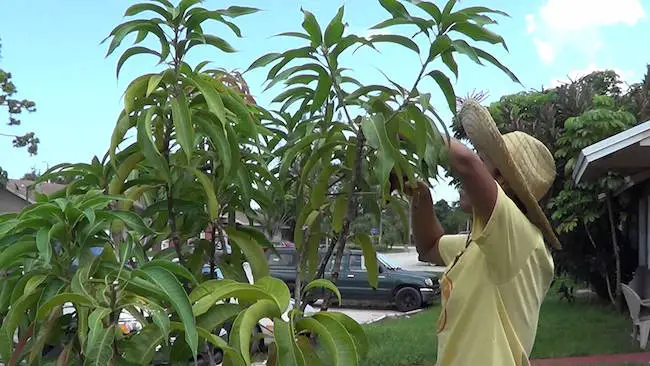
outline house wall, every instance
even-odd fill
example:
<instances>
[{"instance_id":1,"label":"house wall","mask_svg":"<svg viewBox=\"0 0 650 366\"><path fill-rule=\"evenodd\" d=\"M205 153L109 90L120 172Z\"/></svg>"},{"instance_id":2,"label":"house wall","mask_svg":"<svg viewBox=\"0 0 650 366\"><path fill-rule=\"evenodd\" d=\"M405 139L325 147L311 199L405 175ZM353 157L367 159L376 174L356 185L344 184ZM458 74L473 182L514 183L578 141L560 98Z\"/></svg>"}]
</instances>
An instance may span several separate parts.
<instances>
[{"instance_id":1,"label":"house wall","mask_svg":"<svg viewBox=\"0 0 650 366\"><path fill-rule=\"evenodd\" d=\"M640 187L638 196L638 214L637 218L638 228L637 234L638 254L638 267L632 280L629 285L637 292L642 299L650 299L650 183L646 183L643 187Z\"/></svg>"},{"instance_id":2,"label":"house wall","mask_svg":"<svg viewBox=\"0 0 650 366\"><path fill-rule=\"evenodd\" d=\"M28 205L28 202L18 197L12 193L4 189L0 188L0 213L20 212L22 209Z\"/></svg>"}]
</instances>

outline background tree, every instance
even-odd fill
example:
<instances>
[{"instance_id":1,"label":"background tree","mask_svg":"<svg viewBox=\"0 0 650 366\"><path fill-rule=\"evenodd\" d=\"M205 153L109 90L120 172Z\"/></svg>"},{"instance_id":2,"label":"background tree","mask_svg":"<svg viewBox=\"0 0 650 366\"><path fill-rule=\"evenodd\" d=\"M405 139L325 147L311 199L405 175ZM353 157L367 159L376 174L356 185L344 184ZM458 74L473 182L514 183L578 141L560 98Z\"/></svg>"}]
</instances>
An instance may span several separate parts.
<instances>
[{"instance_id":1,"label":"background tree","mask_svg":"<svg viewBox=\"0 0 650 366\"><path fill-rule=\"evenodd\" d=\"M17 99L14 97L18 91L12 80L12 74L0 68L0 106L7 109L9 121L7 126L18 126L22 123L18 116L24 112L32 112L36 111L35 102L25 99ZM37 154L39 140L32 131L22 135L18 135L7 132L2 132L0 136L13 138L12 142L14 147L26 147L30 155ZM1 51L1 43L0 46Z\"/></svg>"},{"instance_id":2,"label":"background tree","mask_svg":"<svg viewBox=\"0 0 650 366\"><path fill-rule=\"evenodd\" d=\"M573 167L581 149L637 124L636 116L643 110L643 83L637 84L626 93L622 91L620 78L613 70L595 72L555 88L538 91L529 91L501 97L499 101L491 104L489 109L499 129L503 133L519 130L536 136L549 148L556 158L557 177L550 191L542 202L561 236L563 249L555 253L557 271L574 275L577 279L589 282L600 296L615 303L620 282L629 280L636 266L636 256L621 231L629 224L625 219L629 203L625 195L612 199L603 199L598 197L610 197L620 185L620 178L612 176L605 177L595 183L575 186L572 179ZM457 136L463 138L464 133L458 124L454 124L454 130Z\"/></svg>"},{"instance_id":3,"label":"background tree","mask_svg":"<svg viewBox=\"0 0 650 366\"><path fill-rule=\"evenodd\" d=\"M434 205L434 209L446 233L451 234L456 234L467 230L468 220L472 218L467 214L461 210L459 202L455 201L450 204L445 200L439 200Z\"/></svg>"}]
</instances>

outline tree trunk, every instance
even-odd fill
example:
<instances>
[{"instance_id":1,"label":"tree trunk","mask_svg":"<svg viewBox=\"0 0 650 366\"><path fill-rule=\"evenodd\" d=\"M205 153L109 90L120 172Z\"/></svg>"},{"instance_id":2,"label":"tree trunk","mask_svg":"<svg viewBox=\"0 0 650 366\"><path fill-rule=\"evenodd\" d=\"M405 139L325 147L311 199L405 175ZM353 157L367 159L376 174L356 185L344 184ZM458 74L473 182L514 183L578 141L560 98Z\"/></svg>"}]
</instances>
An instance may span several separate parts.
<instances>
[{"instance_id":1,"label":"tree trunk","mask_svg":"<svg viewBox=\"0 0 650 366\"><path fill-rule=\"evenodd\" d=\"M362 132L359 132L355 154L355 161L353 173L349 186L347 208L346 216L343 223L343 227L336 243L336 252L334 266L332 270L331 281L336 285L339 275L346 242L352 221L356 218L357 208L357 194L362 171L363 153L363 149L365 142L365 137ZM321 311L327 311L330 305L332 292L327 290ZM329 260L329 255L323 258L325 265ZM322 264L320 268L325 268ZM334 245L330 248L334 249Z\"/></svg>"},{"instance_id":2,"label":"tree trunk","mask_svg":"<svg viewBox=\"0 0 650 366\"><path fill-rule=\"evenodd\" d=\"M615 294L615 305L618 311L622 311L621 306L621 268L619 247L617 239L616 230L616 226L614 220L614 218L611 201L611 195L608 193L606 200L611 234L612 244L615 258L616 268L615 266L616 273Z\"/></svg>"}]
</instances>

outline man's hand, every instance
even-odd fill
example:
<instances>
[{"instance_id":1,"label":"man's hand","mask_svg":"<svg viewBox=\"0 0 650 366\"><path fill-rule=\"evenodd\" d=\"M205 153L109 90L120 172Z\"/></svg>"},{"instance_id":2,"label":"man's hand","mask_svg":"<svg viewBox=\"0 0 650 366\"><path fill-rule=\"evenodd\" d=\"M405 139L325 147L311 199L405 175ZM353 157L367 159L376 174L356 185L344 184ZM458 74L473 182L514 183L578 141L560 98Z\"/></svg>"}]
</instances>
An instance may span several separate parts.
<instances>
[{"instance_id":1,"label":"man's hand","mask_svg":"<svg viewBox=\"0 0 650 366\"><path fill-rule=\"evenodd\" d=\"M391 193L397 190L400 191L410 197L412 197L414 193L414 189L411 186L408 181L408 177L405 176L401 179L404 184L403 189L400 189L400 183L397 174L392 170L389 176L390 189L390 193ZM424 182L417 182L416 186L420 186Z\"/></svg>"}]
</instances>

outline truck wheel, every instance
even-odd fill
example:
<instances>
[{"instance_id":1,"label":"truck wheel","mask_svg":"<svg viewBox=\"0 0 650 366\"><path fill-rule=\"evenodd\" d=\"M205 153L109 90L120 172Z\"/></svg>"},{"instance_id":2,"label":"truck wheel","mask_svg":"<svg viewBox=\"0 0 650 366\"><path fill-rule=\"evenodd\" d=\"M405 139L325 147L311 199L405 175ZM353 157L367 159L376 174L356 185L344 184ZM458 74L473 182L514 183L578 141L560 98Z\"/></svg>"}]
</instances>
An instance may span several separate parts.
<instances>
[{"instance_id":1,"label":"truck wheel","mask_svg":"<svg viewBox=\"0 0 650 366\"><path fill-rule=\"evenodd\" d=\"M415 310L421 307L422 303L422 298L420 292L416 289L412 287L404 287L397 292L395 296L395 302L398 310L402 312L406 312L410 311Z\"/></svg>"}]
</instances>

